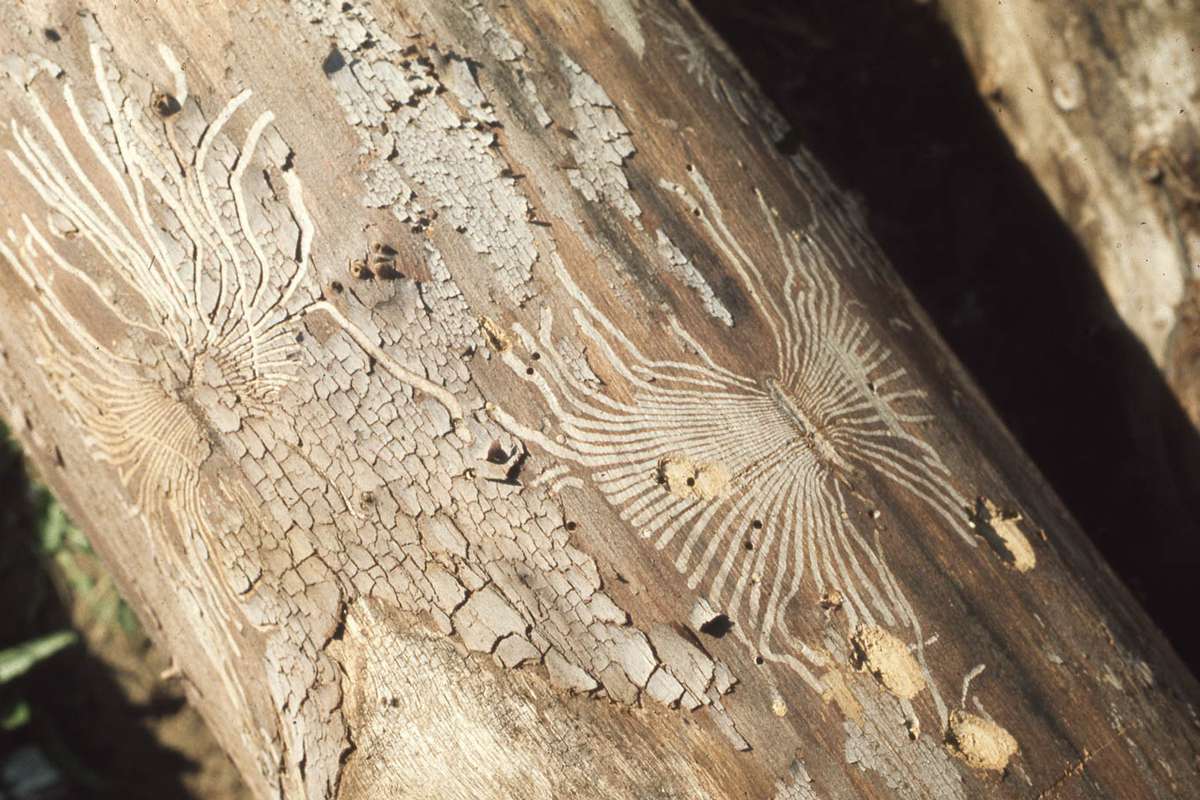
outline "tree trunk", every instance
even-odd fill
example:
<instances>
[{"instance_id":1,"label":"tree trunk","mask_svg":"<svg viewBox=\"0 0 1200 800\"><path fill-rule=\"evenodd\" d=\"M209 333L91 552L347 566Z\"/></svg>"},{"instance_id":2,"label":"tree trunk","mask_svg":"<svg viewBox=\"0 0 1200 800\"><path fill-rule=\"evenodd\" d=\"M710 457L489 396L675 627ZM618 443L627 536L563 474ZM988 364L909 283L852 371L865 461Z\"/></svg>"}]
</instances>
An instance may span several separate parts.
<instances>
[{"instance_id":1,"label":"tree trunk","mask_svg":"<svg viewBox=\"0 0 1200 800\"><path fill-rule=\"evenodd\" d=\"M259 796L471 798L630 797L1176 797L1196 791L1196 684L1018 450L864 233L858 216L809 158L778 155L779 119L689 8L666 3L410 2L401 7L297 0L285 8L201 12L184 2L78 13L49 1L0 9L8 75L3 256L2 405L29 454L93 539L154 635L174 654L198 705Z\"/></svg>"},{"instance_id":2,"label":"tree trunk","mask_svg":"<svg viewBox=\"0 0 1200 800\"><path fill-rule=\"evenodd\" d=\"M1194 424L1200 428L1200 50L1200 7L1192 0L1146 3L1127 0L1097 4L1084 0L1050 3L1029 2L979 3L968 0L948 0L939 4L973 68L981 90L1016 149L1089 254L1119 313L1162 369Z\"/></svg>"}]
</instances>

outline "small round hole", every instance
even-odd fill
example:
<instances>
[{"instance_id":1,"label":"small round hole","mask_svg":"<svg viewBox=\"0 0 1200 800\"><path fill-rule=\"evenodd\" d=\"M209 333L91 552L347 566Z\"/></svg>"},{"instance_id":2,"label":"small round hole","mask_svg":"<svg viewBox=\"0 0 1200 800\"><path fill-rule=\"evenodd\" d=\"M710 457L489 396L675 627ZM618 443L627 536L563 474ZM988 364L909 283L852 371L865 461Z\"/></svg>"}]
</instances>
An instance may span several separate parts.
<instances>
[{"instance_id":1,"label":"small round hole","mask_svg":"<svg viewBox=\"0 0 1200 800\"><path fill-rule=\"evenodd\" d=\"M525 371L526 375L532 376L534 374L534 370L533 367L527 367Z\"/></svg>"},{"instance_id":2,"label":"small round hole","mask_svg":"<svg viewBox=\"0 0 1200 800\"><path fill-rule=\"evenodd\" d=\"M755 663L758 665L763 665L765 662L764 658L760 655L755 657Z\"/></svg>"},{"instance_id":3,"label":"small round hole","mask_svg":"<svg viewBox=\"0 0 1200 800\"><path fill-rule=\"evenodd\" d=\"M756 530L762 529L763 525L761 520L756 519L751 522L751 527Z\"/></svg>"},{"instance_id":4,"label":"small round hole","mask_svg":"<svg viewBox=\"0 0 1200 800\"><path fill-rule=\"evenodd\" d=\"M565 525L567 531L572 532L577 529L577 523L574 521L567 521Z\"/></svg>"},{"instance_id":5,"label":"small round hole","mask_svg":"<svg viewBox=\"0 0 1200 800\"><path fill-rule=\"evenodd\" d=\"M539 352L533 352L531 355L531 359L534 361L539 361L541 356Z\"/></svg>"},{"instance_id":6,"label":"small round hole","mask_svg":"<svg viewBox=\"0 0 1200 800\"><path fill-rule=\"evenodd\" d=\"M718 614L700 626L700 631L715 638L721 638L732 629L734 624L726 614Z\"/></svg>"},{"instance_id":7,"label":"small round hole","mask_svg":"<svg viewBox=\"0 0 1200 800\"><path fill-rule=\"evenodd\" d=\"M164 119L172 116L178 113L181 109L179 102L173 95L160 91L156 91L151 101L151 104L157 114Z\"/></svg>"}]
</instances>

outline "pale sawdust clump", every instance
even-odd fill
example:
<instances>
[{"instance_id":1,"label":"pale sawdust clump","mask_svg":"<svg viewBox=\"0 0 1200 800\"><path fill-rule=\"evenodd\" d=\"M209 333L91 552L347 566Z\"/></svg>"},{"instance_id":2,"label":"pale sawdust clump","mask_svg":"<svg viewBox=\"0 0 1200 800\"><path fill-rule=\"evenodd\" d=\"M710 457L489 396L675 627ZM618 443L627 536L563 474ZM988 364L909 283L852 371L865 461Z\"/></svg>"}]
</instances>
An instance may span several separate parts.
<instances>
[{"instance_id":1,"label":"pale sawdust clump","mask_svg":"<svg viewBox=\"0 0 1200 800\"><path fill-rule=\"evenodd\" d=\"M731 479L730 471L724 465L717 463L703 463L696 468L694 489L696 494L703 499L715 499L723 495Z\"/></svg>"},{"instance_id":2,"label":"pale sawdust clump","mask_svg":"<svg viewBox=\"0 0 1200 800\"><path fill-rule=\"evenodd\" d=\"M483 332L489 346L494 350L498 352L502 352L508 350L510 346L510 342L508 337L502 328L494 321L488 317L484 316L479 319L480 330Z\"/></svg>"},{"instance_id":3,"label":"pale sawdust clump","mask_svg":"<svg viewBox=\"0 0 1200 800\"><path fill-rule=\"evenodd\" d=\"M727 467L722 464L713 462L694 462L682 456L668 456L659 460L656 471L656 480L672 494L679 497L696 497L703 500L717 499L724 494L732 477Z\"/></svg>"},{"instance_id":4,"label":"pale sawdust clump","mask_svg":"<svg viewBox=\"0 0 1200 800\"><path fill-rule=\"evenodd\" d=\"M1019 572L1027 572L1036 566L1036 554L1031 543L1018 525L1022 518L1020 514L1002 512L990 499L982 497L977 500L973 523L982 536Z\"/></svg>"},{"instance_id":5,"label":"pale sawdust clump","mask_svg":"<svg viewBox=\"0 0 1200 800\"><path fill-rule=\"evenodd\" d=\"M692 463L683 457L664 457L657 463L656 478L659 484L664 486L670 493L681 497L691 494L691 487L688 483L689 479L694 481L694 473Z\"/></svg>"},{"instance_id":6,"label":"pale sawdust clump","mask_svg":"<svg viewBox=\"0 0 1200 800\"><path fill-rule=\"evenodd\" d=\"M819 601L820 607L826 610L836 610L842 607L844 600L843 596L839 590L830 590L825 592L820 596Z\"/></svg>"},{"instance_id":7,"label":"pale sawdust clump","mask_svg":"<svg viewBox=\"0 0 1200 800\"><path fill-rule=\"evenodd\" d=\"M786 716L789 710L785 700L776 688L772 688L771 693L771 704L772 712L777 716L782 718Z\"/></svg>"},{"instance_id":8,"label":"pale sawdust clump","mask_svg":"<svg viewBox=\"0 0 1200 800\"><path fill-rule=\"evenodd\" d=\"M1008 731L991 720L960 710L956 710L951 713L945 741L948 748L972 768L980 770L1003 771L1013 755L1018 752L1018 743Z\"/></svg>"},{"instance_id":9,"label":"pale sawdust clump","mask_svg":"<svg viewBox=\"0 0 1200 800\"><path fill-rule=\"evenodd\" d=\"M918 663L904 643L886 630L878 626L860 626L851 637L852 657L856 666L874 676L888 691L901 698L912 699L926 687L924 675Z\"/></svg>"}]
</instances>

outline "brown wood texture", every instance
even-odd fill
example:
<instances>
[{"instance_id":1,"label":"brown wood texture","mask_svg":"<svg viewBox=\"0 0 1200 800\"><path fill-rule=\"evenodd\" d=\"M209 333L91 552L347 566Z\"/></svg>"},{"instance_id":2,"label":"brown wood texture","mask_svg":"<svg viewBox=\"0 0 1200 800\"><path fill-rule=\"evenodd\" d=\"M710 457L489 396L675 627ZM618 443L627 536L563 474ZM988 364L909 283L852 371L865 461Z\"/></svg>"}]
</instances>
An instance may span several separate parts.
<instances>
[{"instance_id":1,"label":"brown wood texture","mask_svg":"<svg viewBox=\"0 0 1200 800\"><path fill-rule=\"evenodd\" d=\"M1180 797L1197 793L1196 684L1008 436L865 233L858 212L807 156L780 156L781 120L687 6L632 2L420 2L371 5L300 0L286 5L28 3L2 9L5 129L0 405L30 455L92 538L153 633L176 657L196 702L259 796L485 798Z\"/></svg>"}]
</instances>

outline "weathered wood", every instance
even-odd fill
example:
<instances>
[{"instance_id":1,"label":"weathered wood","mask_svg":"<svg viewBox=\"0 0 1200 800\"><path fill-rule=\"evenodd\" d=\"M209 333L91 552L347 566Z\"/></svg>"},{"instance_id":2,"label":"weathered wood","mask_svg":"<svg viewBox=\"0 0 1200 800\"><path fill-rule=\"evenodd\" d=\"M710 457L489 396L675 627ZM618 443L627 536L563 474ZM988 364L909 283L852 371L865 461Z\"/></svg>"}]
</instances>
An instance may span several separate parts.
<instances>
[{"instance_id":1,"label":"weathered wood","mask_svg":"<svg viewBox=\"0 0 1200 800\"><path fill-rule=\"evenodd\" d=\"M1200 6L1191 0L1160 2L1032 2L980 3L969 0L948 0L938 5L960 42L985 97L1014 146L1088 253L1120 314L1158 363L1193 421L1200 428L1200 53Z\"/></svg>"},{"instance_id":2,"label":"weathered wood","mask_svg":"<svg viewBox=\"0 0 1200 800\"><path fill-rule=\"evenodd\" d=\"M668 4L413 2L398 8L299 0L284 8L201 11L183 3L86 11L52 3L5 7L5 162L2 407L32 456L96 542L156 637L177 657L197 703L260 796L319 797L1167 797L1196 793L1196 685L1014 445L870 242L856 214L808 157L780 157L778 118L689 9Z\"/></svg>"}]
</instances>

